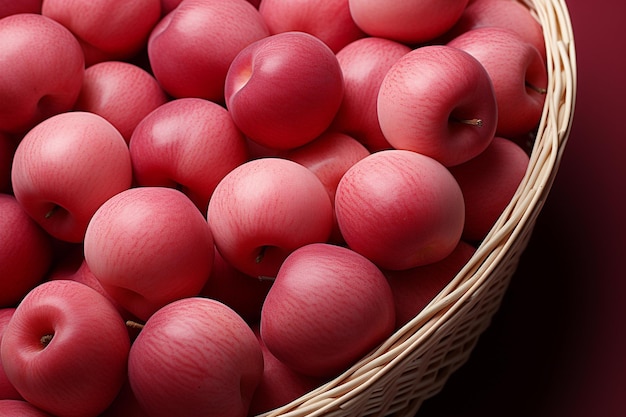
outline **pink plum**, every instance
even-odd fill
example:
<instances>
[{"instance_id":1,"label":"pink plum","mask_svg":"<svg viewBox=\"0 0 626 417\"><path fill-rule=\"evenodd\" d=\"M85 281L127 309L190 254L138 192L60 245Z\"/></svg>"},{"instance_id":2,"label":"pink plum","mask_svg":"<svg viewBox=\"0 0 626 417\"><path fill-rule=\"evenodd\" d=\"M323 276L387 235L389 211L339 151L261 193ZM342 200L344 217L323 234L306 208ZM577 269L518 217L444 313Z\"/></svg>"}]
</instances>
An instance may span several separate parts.
<instances>
[{"instance_id":1,"label":"pink plum","mask_svg":"<svg viewBox=\"0 0 626 417\"><path fill-rule=\"evenodd\" d=\"M0 132L24 133L41 121L55 114L70 110L78 97L82 83L84 71L84 57L79 43L68 29L51 19L38 14L24 13L9 16L0 20L0 72L3 76L0 80Z\"/></svg>"},{"instance_id":2,"label":"pink plum","mask_svg":"<svg viewBox=\"0 0 626 417\"><path fill-rule=\"evenodd\" d=\"M170 101L156 109L142 120L133 133L130 142L130 152L135 181L138 185L175 187L183 191L196 205L202 213L206 212L209 199L218 183L227 173L247 160L248 156L245 138L234 123L228 111L216 103L201 98L183 98Z\"/></svg>"},{"instance_id":3,"label":"pink plum","mask_svg":"<svg viewBox=\"0 0 626 417\"><path fill-rule=\"evenodd\" d=\"M224 90L226 105L238 127L251 139L269 148L290 149L306 144L322 134L330 125L341 103L344 92L342 72L336 57L330 48L320 40L312 35L302 32L283 32L258 41L243 49L232 62L227 75Z\"/></svg>"},{"instance_id":4,"label":"pink plum","mask_svg":"<svg viewBox=\"0 0 626 417\"><path fill-rule=\"evenodd\" d=\"M460 187L448 169L434 159L416 152L403 150L384 150L372 154L358 162L346 172L337 189L335 206L338 223L342 234L349 247L369 259L382 268L396 270L406 269L442 260L452 252L460 240L464 224L464 201Z\"/></svg>"},{"instance_id":5,"label":"pink plum","mask_svg":"<svg viewBox=\"0 0 626 417\"><path fill-rule=\"evenodd\" d=\"M258 10L246 0L185 0L159 22L153 30L148 41L148 50L149 60L155 76L165 91L175 98L198 97L222 103L224 96L224 82L229 66L237 54L246 46L269 35L269 31Z\"/></svg>"},{"instance_id":6,"label":"pink plum","mask_svg":"<svg viewBox=\"0 0 626 417\"><path fill-rule=\"evenodd\" d=\"M113 125L101 116L87 112L69 112L52 116L31 129L19 144L15 153L12 171L12 180L15 196L27 213L45 230L55 238L70 242L82 242L87 225L95 211L110 197L130 187L132 180L132 170L129 150L123 137Z\"/></svg>"}]
</instances>

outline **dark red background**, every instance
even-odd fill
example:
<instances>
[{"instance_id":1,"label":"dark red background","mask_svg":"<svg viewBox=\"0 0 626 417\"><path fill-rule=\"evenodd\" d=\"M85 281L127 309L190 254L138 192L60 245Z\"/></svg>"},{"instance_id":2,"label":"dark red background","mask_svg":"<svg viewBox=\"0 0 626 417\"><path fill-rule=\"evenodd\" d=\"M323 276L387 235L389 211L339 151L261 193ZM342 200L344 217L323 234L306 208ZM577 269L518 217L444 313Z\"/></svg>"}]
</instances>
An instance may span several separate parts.
<instances>
[{"instance_id":1,"label":"dark red background","mask_svg":"<svg viewBox=\"0 0 626 417\"><path fill-rule=\"evenodd\" d=\"M626 92L626 2L619 0L568 0L577 50L578 90L574 123L557 178L517 272L492 325L482 337L469 362L451 378L441 394L426 402L418 414L422 417L506 416L511 417L626 417Z\"/></svg>"}]
</instances>

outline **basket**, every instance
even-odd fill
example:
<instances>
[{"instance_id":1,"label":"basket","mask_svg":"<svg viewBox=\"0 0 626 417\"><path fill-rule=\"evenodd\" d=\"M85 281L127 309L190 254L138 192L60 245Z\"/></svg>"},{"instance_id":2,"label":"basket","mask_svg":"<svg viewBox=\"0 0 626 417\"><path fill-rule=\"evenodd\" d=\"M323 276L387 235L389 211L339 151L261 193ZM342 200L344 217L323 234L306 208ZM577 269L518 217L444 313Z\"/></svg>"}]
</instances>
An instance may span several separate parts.
<instances>
[{"instance_id":1,"label":"basket","mask_svg":"<svg viewBox=\"0 0 626 417\"><path fill-rule=\"evenodd\" d=\"M537 218L552 186L570 131L575 101L576 77L575 47L569 14L564 0L519 0L532 11L543 26L547 52L546 64L548 69L549 83L543 114L539 125L526 174L515 195L502 215L469 261L446 288L417 316L397 331L378 348L336 378L286 405L261 415L265 417L296 417L300 416L353 417L378 416L413 417L424 401L440 392L450 375L467 361L480 336L489 325L500 304L532 232Z\"/></svg>"}]
</instances>

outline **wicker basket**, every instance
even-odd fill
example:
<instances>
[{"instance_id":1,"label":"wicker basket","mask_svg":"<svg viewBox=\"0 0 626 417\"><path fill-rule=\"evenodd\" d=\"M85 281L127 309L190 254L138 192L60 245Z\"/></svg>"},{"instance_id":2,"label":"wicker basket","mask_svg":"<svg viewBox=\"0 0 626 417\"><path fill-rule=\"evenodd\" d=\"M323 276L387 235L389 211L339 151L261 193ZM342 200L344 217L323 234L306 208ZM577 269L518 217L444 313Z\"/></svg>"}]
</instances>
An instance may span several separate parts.
<instances>
[{"instance_id":1,"label":"wicker basket","mask_svg":"<svg viewBox=\"0 0 626 417\"><path fill-rule=\"evenodd\" d=\"M565 0L518 0L527 6L543 25L546 45L549 83L543 115L539 126L526 175L515 196L469 262L448 286L416 317L400 329L380 347L338 377L313 391L282 407L261 415L265 417L328 416L402 416L413 417L425 400L440 392L451 373L467 361L480 335L490 324L493 315L499 309L501 301L532 232L536 219L551 188L570 130L575 100L576 80L575 51L571 24Z\"/></svg>"}]
</instances>

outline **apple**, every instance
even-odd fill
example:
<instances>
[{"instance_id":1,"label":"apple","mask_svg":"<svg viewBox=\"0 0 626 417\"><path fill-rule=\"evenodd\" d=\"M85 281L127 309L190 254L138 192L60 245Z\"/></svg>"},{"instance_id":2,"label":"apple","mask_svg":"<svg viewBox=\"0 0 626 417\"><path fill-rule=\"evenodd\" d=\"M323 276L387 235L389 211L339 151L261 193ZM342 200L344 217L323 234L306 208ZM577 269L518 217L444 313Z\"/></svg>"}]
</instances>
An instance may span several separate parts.
<instances>
[{"instance_id":1,"label":"apple","mask_svg":"<svg viewBox=\"0 0 626 417\"><path fill-rule=\"evenodd\" d=\"M279 360L295 371L306 375L323 378L331 377L345 370L387 338L395 327L395 311L392 292L386 279L380 269L366 258L345 247L324 243L313 243L297 249L288 256L281 267L267 296L261 313L260 330L261 337L268 350Z\"/></svg>"},{"instance_id":2,"label":"apple","mask_svg":"<svg viewBox=\"0 0 626 417\"><path fill-rule=\"evenodd\" d=\"M339 63L343 74L345 90L343 100L334 120L331 128L348 134L354 137L366 146L372 152L392 147L383 134L380 127L377 110L377 100L381 83L384 77L394 63L401 57L411 51L409 47L401 43L383 38L367 37L354 41L346 46L336 54Z\"/></svg>"},{"instance_id":3,"label":"apple","mask_svg":"<svg viewBox=\"0 0 626 417\"><path fill-rule=\"evenodd\" d=\"M4 370L1 358L0 361L0 403L4 400L19 400L23 399L19 393L8 379ZM15 311L15 308L0 308L0 347L5 329L13 315Z\"/></svg>"},{"instance_id":4,"label":"apple","mask_svg":"<svg viewBox=\"0 0 626 417\"><path fill-rule=\"evenodd\" d=\"M327 241L332 230L333 218L332 204L324 185L314 173L302 165L284 158L262 158L249 161L232 170L217 186L208 206L207 217L217 248L226 261L242 272L253 277L275 277L281 264L288 254L299 247L309 243Z\"/></svg>"},{"instance_id":5,"label":"apple","mask_svg":"<svg viewBox=\"0 0 626 417\"><path fill-rule=\"evenodd\" d=\"M134 64L118 61L106 61L92 65L86 69L81 90L74 108L78 110L92 112L103 117L116 127L128 143L137 124L153 110L166 102L168 98L154 77L144 69Z\"/></svg>"},{"instance_id":6,"label":"apple","mask_svg":"<svg viewBox=\"0 0 626 417\"><path fill-rule=\"evenodd\" d=\"M6 17L12 15L22 13L32 13L34 14L41 13L42 0L22 0L18 1L12 0L0 0L0 18Z\"/></svg>"},{"instance_id":7,"label":"apple","mask_svg":"<svg viewBox=\"0 0 626 417\"><path fill-rule=\"evenodd\" d=\"M7 194L0 194L0 254L0 304L0 308L15 306L28 292L42 281L52 264L53 256L53 251L51 239L28 215L23 209L14 196Z\"/></svg>"},{"instance_id":8,"label":"apple","mask_svg":"<svg viewBox=\"0 0 626 417\"><path fill-rule=\"evenodd\" d=\"M141 50L146 44L149 34L160 18L161 8L160 0L138 0L123 2L112 2L108 0L44 0L42 6L42 14L60 23L69 29L79 41L83 50L87 67L99 62L110 60L123 60L131 58Z\"/></svg>"},{"instance_id":9,"label":"apple","mask_svg":"<svg viewBox=\"0 0 626 417\"><path fill-rule=\"evenodd\" d=\"M457 182L447 168L434 159L416 152L404 150L384 150L372 154L353 165L342 178L336 192L335 207L338 224L345 241L350 248L369 259L381 268L396 270L407 269L439 261L449 255L459 243L463 229L465 212L463 195Z\"/></svg>"},{"instance_id":10,"label":"apple","mask_svg":"<svg viewBox=\"0 0 626 417\"><path fill-rule=\"evenodd\" d=\"M116 396L125 380L130 342L124 322L114 307L102 295L85 285L69 280L58 280L41 284L32 290L17 307L4 333L0 352L5 371L9 380L27 402L53 415L83 417L96 416L107 408Z\"/></svg>"},{"instance_id":11,"label":"apple","mask_svg":"<svg viewBox=\"0 0 626 417\"><path fill-rule=\"evenodd\" d=\"M358 161L371 154L362 144L352 137L342 133L330 131L323 134L312 142L285 153L283 157L305 166L317 176L325 187L333 206L333 228L329 240L333 242L343 242L334 213L334 201L337 187L340 180L348 169Z\"/></svg>"},{"instance_id":12,"label":"apple","mask_svg":"<svg viewBox=\"0 0 626 417\"><path fill-rule=\"evenodd\" d=\"M137 187L121 192L107 200L95 213L87 228L84 244L85 261L106 292L124 308L141 320L145 320L164 305L177 299L197 295L205 284L211 271L214 255L213 238L203 215L183 193L175 189L163 187Z\"/></svg>"},{"instance_id":13,"label":"apple","mask_svg":"<svg viewBox=\"0 0 626 417\"><path fill-rule=\"evenodd\" d=\"M188 416L201 416L212 415L226 417L246 417L253 394L261 379L264 367L262 352L252 330L236 312L218 301L200 297L190 297L170 303L159 310L148 320L130 349L128 374L132 390L142 408L152 417L181 415Z\"/></svg>"},{"instance_id":14,"label":"apple","mask_svg":"<svg viewBox=\"0 0 626 417\"><path fill-rule=\"evenodd\" d=\"M352 18L347 0L328 0L321 2L314 0L264 0L260 3L259 10L268 26L271 34L293 31L300 31L314 35L328 45L332 51L336 53L349 43L365 36L356 24Z\"/></svg>"},{"instance_id":15,"label":"apple","mask_svg":"<svg viewBox=\"0 0 626 417\"><path fill-rule=\"evenodd\" d=\"M108 198L130 187L132 182L132 170L129 150L121 134L112 124L102 117L88 112L67 112L50 117L31 129L19 144L15 153L12 170L12 182L15 196L28 214L45 230L55 238L70 242L82 242L90 217Z\"/></svg>"},{"instance_id":16,"label":"apple","mask_svg":"<svg viewBox=\"0 0 626 417\"><path fill-rule=\"evenodd\" d=\"M493 84L498 105L498 113L497 136L512 137L523 134L536 128L542 115L546 94L548 79L547 69L539 51L531 44L525 41L518 35L510 30L496 27L483 27L466 32L451 40L447 45L466 51L476 58L484 67L489 74Z\"/></svg>"},{"instance_id":17,"label":"apple","mask_svg":"<svg viewBox=\"0 0 626 417\"><path fill-rule=\"evenodd\" d=\"M481 27L490 27L492 26L509 29L517 33L522 38L536 47L545 61L546 57L546 46L542 27L537 19L523 3L518 1L498 0L475 0L470 2L461 16L455 25L445 36L449 40L465 32Z\"/></svg>"},{"instance_id":18,"label":"apple","mask_svg":"<svg viewBox=\"0 0 626 417\"><path fill-rule=\"evenodd\" d=\"M170 13L160 20L151 33L148 42L148 51L149 61L154 74L164 90L175 98L192 97L199 97L222 103L224 98L224 83L229 66L237 54L246 46L269 35L269 30L258 10L246 0L185 0Z\"/></svg>"},{"instance_id":19,"label":"apple","mask_svg":"<svg viewBox=\"0 0 626 417\"><path fill-rule=\"evenodd\" d=\"M385 137L394 148L415 151L434 158L447 167L467 161L482 152L493 139L498 121L498 110L494 88L487 72L479 62L467 52L444 45L432 45L415 49L400 58L387 72L380 87L377 105L380 126Z\"/></svg>"},{"instance_id":20,"label":"apple","mask_svg":"<svg viewBox=\"0 0 626 417\"><path fill-rule=\"evenodd\" d=\"M150 417L140 405L130 385L128 378L127 378L118 395L104 412L97 417Z\"/></svg>"},{"instance_id":21,"label":"apple","mask_svg":"<svg viewBox=\"0 0 626 417\"><path fill-rule=\"evenodd\" d=\"M55 114L70 110L78 97L84 72L84 57L79 43L69 30L53 20L39 14L21 13L0 19L0 72L3 76L0 80L0 132L24 133L41 121Z\"/></svg>"},{"instance_id":22,"label":"apple","mask_svg":"<svg viewBox=\"0 0 626 417\"><path fill-rule=\"evenodd\" d=\"M465 241L461 240L455 249L443 260L426 265L403 270L383 270L393 292L396 317L396 328L402 327L419 314L452 280L467 263L476 251L475 247Z\"/></svg>"},{"instance_id":23,"label":"apple","mask_svg":"<svg viewBox=\"0 0 626 417\"><path fill-rule=\"evenodd\" d=\"M248 159L246 140L234 123L228 111L214 102L198 98L183 98L171 101L156 109L142 120L133 133L129 146L135 181L139 185L175 187L181 190L193 201L202 213L206 212L209 199L218 183L227 173Z\"/></svg>"},{"instance_id":24,"label":"apple","mask_svg":"<svg viewBox=\"0 0 626 417\"><path fill-rule=\"evenodd\" d=\"M236 269L223 258L217 249L215 249L215 257L211 274L206 284L199 295L205 297L217 300L225 304L236 312L249 324L257 323L260 317L263 302L268 292L272 285L273 281L249 276Z\"/></svg>"},{"instance_id":25,"label":"apple","mask_svg":"<svg viewBox=\"0 0 626 417\"><path fill-rule=\"evenodd\" d=\"M465 222L463 234L463 238L470 241L480 241L486 236L512 199L524 177L529 164L529 156L521 147L512 141L505 138L495 137L489 147L482 153L468 162L450 168L450 171L457 181L464 195L465 203Z\"/></svg>"},{"instance_id":26,"label":"apple","mask_svg":"<svg viewBox=\"0 0 626 417\"><path fill-rule=\"evenodd\" d=\"M434 39L448 31L457 22L468 3L468 0L424 0L388 1L384 2L379 0L349 0L349 6L352 17L358 26L370 36L382 37L410 44L424 43Z\"/></svg>"},{"instance_id":27,"label":"apple","mask_svg":"<svg viewBox=\"0 0 626 417\"><path fill-rule=\"evenodd\" d=\"M251 401L249 413L252 417L269 411L289 403L326 382L326 378L322 378L305 375L296 372L275 357L264 344L260 334L260 330L258 326L254 326L253 330L260 345L264 360L263 376L257 388Z\"/></svg>"},{"instance_id":28,"label":"apple","mask_svg":"<svg viewBox=\"0 0 626 417\"><path fill-rule=\"evenodd\" d=\"M336 57L332 50L318 38L303 32L284 32L267 37L244 48L233 60L226 77L224 91L226 105L236 124L250 139L270 148L286 150L304 145L319 136L329 127L342 101L344 89L342 72Z\"/></svg>"},{"instance_id":29,"label":"apple","mask_svg":"<svg viewBox=\"0 0 626 417\"><path fill-rule=\"evenodd\" d=\"M0 400L0 415L7 416L32 417L55 417L22 400L7 399L5 400Z\"/></svg>"}]
</instances>

